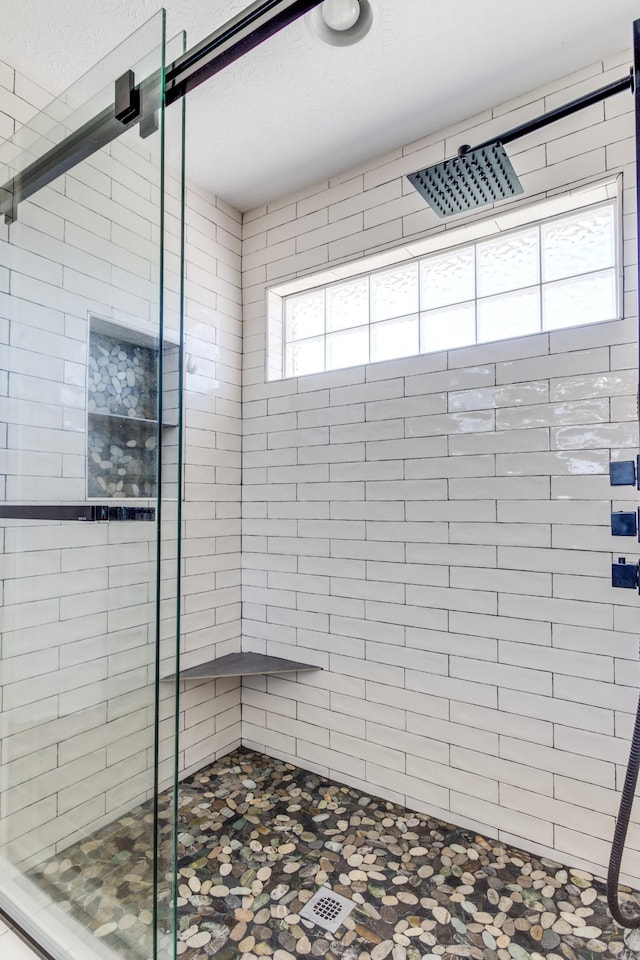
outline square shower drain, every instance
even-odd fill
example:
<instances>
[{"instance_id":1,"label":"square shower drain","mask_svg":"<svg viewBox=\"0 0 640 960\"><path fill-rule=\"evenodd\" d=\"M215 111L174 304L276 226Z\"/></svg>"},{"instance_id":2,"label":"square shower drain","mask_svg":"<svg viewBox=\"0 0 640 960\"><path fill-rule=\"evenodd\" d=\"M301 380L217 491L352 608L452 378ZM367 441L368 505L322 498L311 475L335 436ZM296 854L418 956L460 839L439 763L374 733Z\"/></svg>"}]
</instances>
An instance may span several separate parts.
<instances>
[{"instance_id":1,"label":"square shower drain","mask_svg":"<svg viewBox=\"0 0 640 960\"><path fill-rule=\"evenodd\" d=\"M305 905L300 912L301 917L333 933L339 928L355 906L355 902L335 893L327 887L322 887L316 893Z\"/></svg>"}]
</instances>

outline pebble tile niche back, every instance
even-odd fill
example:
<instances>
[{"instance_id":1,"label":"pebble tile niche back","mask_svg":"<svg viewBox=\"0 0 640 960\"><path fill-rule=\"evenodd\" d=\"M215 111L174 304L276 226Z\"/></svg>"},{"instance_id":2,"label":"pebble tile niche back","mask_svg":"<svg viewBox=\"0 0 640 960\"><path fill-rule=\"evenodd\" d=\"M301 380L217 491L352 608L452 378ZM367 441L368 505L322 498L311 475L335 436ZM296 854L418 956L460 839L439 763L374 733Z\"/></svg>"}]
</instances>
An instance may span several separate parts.
<instances>
[{"instance_id":1,"label":"pebble tile niche back","mask_svg":"<svg viewBox=\"0 0 640 960\"><path fill-rule=\"evenodd\" d=\"M158 382L159 362L157 338L98 317L90 317L87 381L87 498L151 498L157 495L156 474L158 435ZM178 348L176 343L165 341L163 365L163 426L172 432L163 436L163 443L177 442L175 435L178 420L177 397Z\"/></svg>"}]
</instances>

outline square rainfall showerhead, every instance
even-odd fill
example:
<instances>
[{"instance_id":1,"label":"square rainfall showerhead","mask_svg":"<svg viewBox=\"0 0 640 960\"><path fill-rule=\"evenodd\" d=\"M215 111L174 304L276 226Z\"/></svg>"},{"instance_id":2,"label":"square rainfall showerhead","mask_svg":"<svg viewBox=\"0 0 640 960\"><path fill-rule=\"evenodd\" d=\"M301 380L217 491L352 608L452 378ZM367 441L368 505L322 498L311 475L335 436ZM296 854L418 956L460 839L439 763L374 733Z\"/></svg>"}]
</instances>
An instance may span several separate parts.
<instances>
[{"instance_id":1,"label":"square rainfall showerhead","mask_svg":"<svg viewBox=\"0 0 640 960\"><path fill-rule=\"evenodd\" d=\"M463 153L459 156L408 175L408 179L439 216L446 217L487 204L523 193L523 188L501 143L497 142Z\"/></svg>"},{"instance_id":2,"label":"square rainfall showerhead","mask_svg":"<svg viewBox=\"0 0 640 960\"><path fill-rule=\"evenodd\" d=\"M335 933L355 906L355 902L336 893L327 887L321 887L300 911L300 917L309 921L326 930Z\"/></svg>"}]
</instances>

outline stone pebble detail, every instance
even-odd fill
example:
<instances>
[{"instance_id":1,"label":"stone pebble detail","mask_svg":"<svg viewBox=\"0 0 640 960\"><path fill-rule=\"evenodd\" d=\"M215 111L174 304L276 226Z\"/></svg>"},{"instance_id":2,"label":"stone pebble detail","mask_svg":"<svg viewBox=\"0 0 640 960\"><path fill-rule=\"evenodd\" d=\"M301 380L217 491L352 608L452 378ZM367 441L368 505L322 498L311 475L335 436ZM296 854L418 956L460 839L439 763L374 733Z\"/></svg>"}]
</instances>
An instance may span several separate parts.
<instances>
[{"instance_id":1,"label":"stone pebble detail","mask_svg":"<svg viewBox=\"0 0 640 960\"><path fill-rule=\"evenodd\" d=\"M604 883L583 869L572 869L387 802L243 748L194 775L181 785L178 811L177 954L185 960L235 960L321 958L331 960L450 960L461 957L476 960L636 960L640 955L640 932L624 932L614 924L607 912ZM149 919L151 891L148 862L145 876L140 850L151 843L149 807L145 806L31 872L37 880L72 900L72 911L124 960L147 960L148 931L141 919ZM334 935L300 918L302 907L322 885L355 901L355 909ZM170 948L169 904L171 887L167 882L160 894L161 940ZM164 842L170 843L170 797L161 797ZM96 886L88 893L87 878Z\"/></svg>"},{"instance_id":2,"label":"stone pebble detail","mask_svg":"<svg viewBox=\"0 0 640 960\"><path fill-rule=\"evenodd\" d=\"M157 417L157 350L91 332L90 338L89 367L88 373L89 412L152 420Z\"/></svg>"},{"instance_id":3,"label":"stone pebble detail","mask_svg":"<svg viewBox=\"0 0 640 960\"><path fill-rule=\"evenodd\" d=\"M88 377L88 497L154 497L156 492L157 418L157 350L91 332L90 338Z\"/></svg>"}]
</instances>

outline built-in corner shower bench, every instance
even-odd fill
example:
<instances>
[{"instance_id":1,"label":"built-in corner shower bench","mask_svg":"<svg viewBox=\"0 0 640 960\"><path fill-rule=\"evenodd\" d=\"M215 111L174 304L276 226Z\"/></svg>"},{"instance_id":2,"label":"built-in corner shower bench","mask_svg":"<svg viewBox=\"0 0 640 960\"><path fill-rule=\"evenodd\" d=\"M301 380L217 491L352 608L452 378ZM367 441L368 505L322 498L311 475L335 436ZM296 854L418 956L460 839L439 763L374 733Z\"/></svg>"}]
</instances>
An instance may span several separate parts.
<instances>
[{"instance_id":1,"label":"built-in corner shower bench","mask_svg":"<svg viewBox=\"0 0 640 960\"><path fill-rule=\"evenodd\" d=\"M178 675L180 680L196 680L229 677L235 677L279 674L317 670L323 670L319 666L253 652L240 652L226 655L180 671ZM176 674L161 678L166 681L176 681Z\"/></svg>"}]
</instances>

